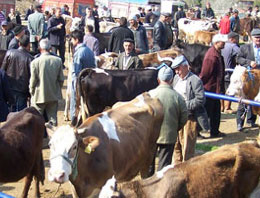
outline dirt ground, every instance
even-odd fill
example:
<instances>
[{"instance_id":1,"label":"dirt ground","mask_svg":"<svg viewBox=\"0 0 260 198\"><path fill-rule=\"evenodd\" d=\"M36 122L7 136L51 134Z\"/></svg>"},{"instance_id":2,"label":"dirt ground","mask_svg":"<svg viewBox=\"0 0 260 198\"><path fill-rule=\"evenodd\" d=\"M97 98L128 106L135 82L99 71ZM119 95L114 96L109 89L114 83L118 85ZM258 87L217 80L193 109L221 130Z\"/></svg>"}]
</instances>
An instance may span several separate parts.
<instances>
[{"instance_id":1,"label":"dirt ground","mask_svg":"<svg viewBox=\"0 0 260 198\"><path fill-rule=\"evenodd\" d=\"M252 128L247 130L247 133L241 132L237 132L236 128L235 115L233 114L221 114L221 120L220 131L225 133L228 135L224 138L202 139L198 139L197 143L212 146L221 146L227 144L231 144L240 142L254 138L258 135L258 128ZM49 153L49 149L43 149L43 154L45 166L45 171L46 177L44 185L40 185L41 196L44 198L73 198L70 190L70 186L68 183L61 185L59 189L58 190L59 185L58 184L49 182L47 175L49 167L49 161L48 163ZM0 191L18 198L21 193L23 188L23 180L13 183L0 184ZM59 103L58 120L59 125L67 124L63 120L63 112L65 101L63 100ZM30 189L29 196L31 198L33 198L34 186L32 185ZM66 80L63 89L63 98L65 98ZM237 109L237 104L232 104L233 109ZM197 154L201 154L204 152L196 150ZM64 70L65 75L67 74L67 70ZM203 134L207 136L209 134ZM57 190L59 191L56 193Z\"/></svg>"}]
</instances>

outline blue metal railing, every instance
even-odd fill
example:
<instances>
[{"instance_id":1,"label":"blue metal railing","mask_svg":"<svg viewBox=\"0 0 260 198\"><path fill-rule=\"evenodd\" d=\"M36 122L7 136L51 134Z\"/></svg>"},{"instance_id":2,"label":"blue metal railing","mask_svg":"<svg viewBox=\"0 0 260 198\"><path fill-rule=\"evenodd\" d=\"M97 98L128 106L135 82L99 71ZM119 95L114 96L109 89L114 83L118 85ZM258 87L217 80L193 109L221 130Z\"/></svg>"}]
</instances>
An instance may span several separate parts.
<instances>
[{"instance_id":1,"label":"blue metal railing","mask_svg":"<svg viewBox=\"0 0 260 198\"><path fill-rule=\"evenodd\" d=\"M4 193L0 192L0 198L15 198L15 197L8 195Z\"/></svg>"}]
</instances>

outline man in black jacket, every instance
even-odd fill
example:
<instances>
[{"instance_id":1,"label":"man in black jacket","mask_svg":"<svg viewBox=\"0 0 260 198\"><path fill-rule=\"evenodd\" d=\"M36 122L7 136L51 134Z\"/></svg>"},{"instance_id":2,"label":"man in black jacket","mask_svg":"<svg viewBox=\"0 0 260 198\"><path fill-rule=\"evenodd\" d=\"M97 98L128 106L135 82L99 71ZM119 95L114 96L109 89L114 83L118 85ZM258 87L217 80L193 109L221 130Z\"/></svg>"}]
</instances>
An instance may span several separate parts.
<instances>
[{"instance_id":1,"label":"man in black jacket","mask_svg":"<svg viewBox=\"0 0 260 198\"><path fill-rule=\"evenodd\" d=\"M29 52L30 46L30 41L28 36L24 35L19 39L19 46L21 46L17 49L8 50L6 54L2 65L2 69L6 72L10 88L14 97L14 103L11 107L11 111L14 112L19 111L27 107L27 101L30 95L29 92L30 67L30 64L33 59L33 55L32 57Z\"/></svg>"},{"instance_id":2,"label":"man in black jacket","mask_svg":"<svg viewBox=\"0 0 260 198\"><path fill-rule=\"evenodd\" d=\"M65 60L65 56L64 58L65 52L65 34L66 36L65 27L65 22L63 18L61 16L61 12L62 14L61 8L56 8L55 15L52 16L48 21L48 27L47 27L49 35L49 40L52 47L52 52L55 54L57 54L58 49L59 51L59 55L62 60L62 61L64 65Z\"/></svg>"},{"instance_id":3,"label":"man in black jacket","mask_svg":"<svg viewBox=\"0 0 260 198\"><path fill-rule=\"evenodd\" d=\"M153 51L158 51L166 49L167 42L167 38L165 24L168 18L171 16L170 13L162 13L159 20L158 20L154 26L153 35Z\"/></svg>"},{"instance_id":4,"label":"man in black jacket","mask_svg":"<svg viewBox=\"0 0 260 198\"><path fill-rule=\"evenodd\" d=\"M124 50L123 43L125 38L132 38L130 39L134 40L134 35L132 31L127 27L127 20L125 17L121 17L120 20L120 26L114 29L109 40L108 49L109 52L114 52L118 53L120 52L124 52Z\"/></svg>"}]
</instances>

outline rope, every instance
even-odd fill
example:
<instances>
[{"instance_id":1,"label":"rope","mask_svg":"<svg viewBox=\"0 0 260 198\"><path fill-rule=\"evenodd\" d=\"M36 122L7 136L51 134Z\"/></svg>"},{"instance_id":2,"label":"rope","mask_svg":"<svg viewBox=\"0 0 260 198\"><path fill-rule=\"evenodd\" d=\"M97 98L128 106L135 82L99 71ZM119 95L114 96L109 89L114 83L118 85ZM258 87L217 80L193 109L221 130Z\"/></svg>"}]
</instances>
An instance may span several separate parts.
<instances>
[{"instance_id":1,"label":"rope","mask_svg":"<svg viewBox=\"0 0 260 198\"><path fill-rule=\"evenodd\" d=\"M61 185L60 183L56 191L52 197L52 198L56 198L55 197L57 194L61 186Z\"/></svg>"}]
</instances>

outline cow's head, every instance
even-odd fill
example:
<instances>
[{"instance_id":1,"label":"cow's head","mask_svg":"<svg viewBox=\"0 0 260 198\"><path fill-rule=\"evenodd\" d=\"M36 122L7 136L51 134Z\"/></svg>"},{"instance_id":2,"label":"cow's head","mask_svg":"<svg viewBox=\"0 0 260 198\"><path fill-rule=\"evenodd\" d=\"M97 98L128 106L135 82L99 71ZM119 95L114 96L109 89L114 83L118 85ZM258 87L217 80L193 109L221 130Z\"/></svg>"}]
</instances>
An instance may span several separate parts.
<instances>
[{"instance_id":1,"label":"cow's head","mask_svg":"<svg viewBox=\"0 0 260 198\"><path fill-rule=\"evenodd\" d=\"M72 32L76 30L79 30L80 29L80 25L81 19L77 17L76 17L72 19L72 23L70 28L70 32Z\"/></svg>"},{"instance_id":2,"label":"cow's head","mask_svg":"<svg viewBox=\"0 0 260 198\"><path fill-rule=\"evenodd\" d=\"M243 90L243 82L242 77L246 70L246 68L241 66L236 66L232 74L230 79L230 83L228 88L226 92L227 95L234 96L239 96L241 97L243 93L242 88Z\"/></svg>"},{"instance_id":3,"label":"cow's head","mask_svg":"<svg viewBox=\"0 0 260 198\"><path fill-rule=\"evenodd\" d=\"M50 181L59 183L63 183L68 181L71 173L73 177L76 169L79 145L83 145L85 152L89 154L94 151L97 146L98 148L99 142L99 138L92 136L88 136L84 138L81 138L78 131L74 128L68 125L61 126L57 128L50 125L51 124L46 124L48 134L51 138L49 143L50 149L50 169L48 173L48 177Z\"/></svg>"}]
</instances>

